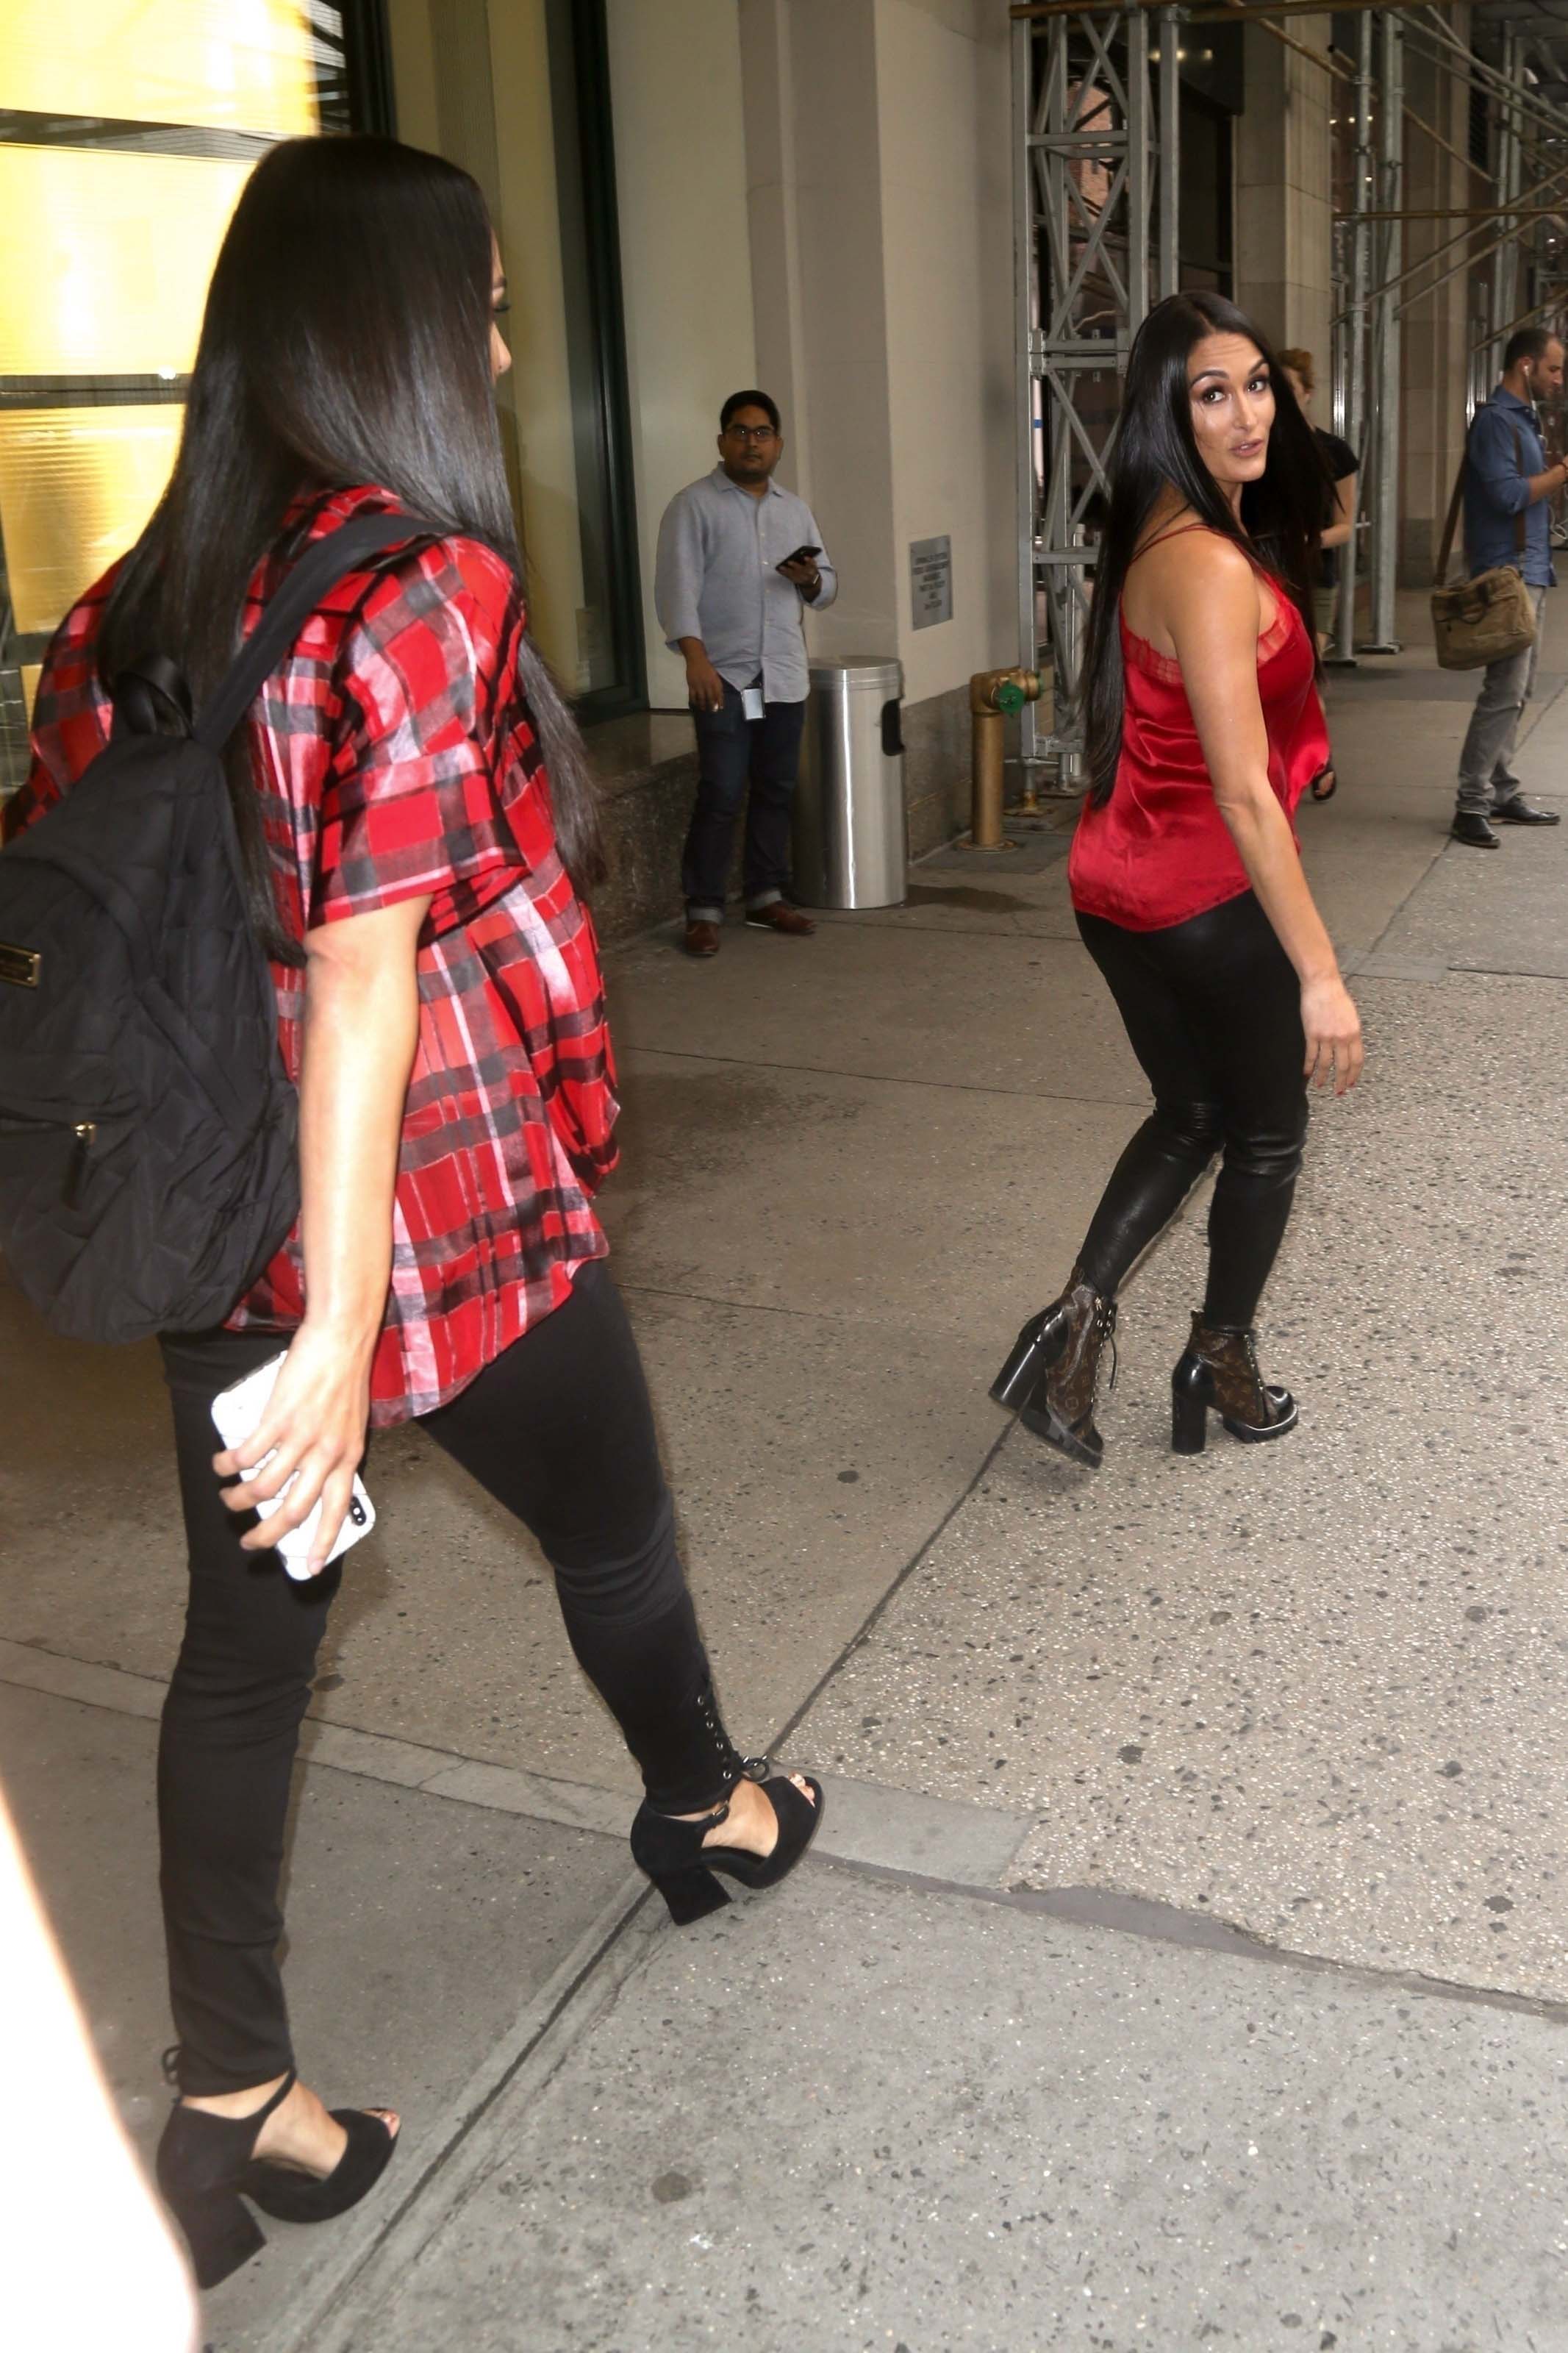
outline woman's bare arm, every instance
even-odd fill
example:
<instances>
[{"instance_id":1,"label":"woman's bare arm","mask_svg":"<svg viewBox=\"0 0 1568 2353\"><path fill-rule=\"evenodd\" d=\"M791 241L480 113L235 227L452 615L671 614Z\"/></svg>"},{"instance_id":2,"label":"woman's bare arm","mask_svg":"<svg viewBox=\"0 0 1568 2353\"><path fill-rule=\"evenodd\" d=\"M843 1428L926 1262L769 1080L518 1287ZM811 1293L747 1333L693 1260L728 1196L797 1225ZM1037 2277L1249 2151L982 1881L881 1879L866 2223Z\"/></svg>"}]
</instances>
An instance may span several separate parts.
<instances>
[{"instance_id":1,"label":"woman's bare arm","mask_svg":"<svg viewBox=\"0 0 1568 2353\"><path fill-rule=\"evenodd\" d=\"M1222 816L1232 834L1249 881L1300 981L1308 1074L1321 1086L1332 1072L1336 1092L1343 1093L1360 1076L1363 1054L1359 1018L1341 976L1331 943L1313 902L1286 817L1268 780L1268 747L1256 674L1261 592L1256 573L1239 551L1205 533L1173 545L1156 586Z\"/></svg>"},{"instance_id":2,"label":"woman's bare arm","mask_svg":"<svg viewBox=\"0 0 1568 2353\"><path fill-rule=\"evenodd\" d=\"M430 900L418 897L319 928L308 935L300 1107L301 1232L307 1310L276 1384L265 1419L244 1447L217 1455L214 1467L226 1479L253 1468L272 1448L278 1451L263 1473L225 1492L229 1508L241 1513L277 1494L296 1470L300 1477L285 1504L241 1540L247 1550L264 1549L306 1519L319 1497L323 1506L309 1567L318 1574L337 1538L363 1449L372 1359L384 1316L391 1272L394 1196L404 1110L418 1036L417 940Z\"/></svg>"}]
</instances>

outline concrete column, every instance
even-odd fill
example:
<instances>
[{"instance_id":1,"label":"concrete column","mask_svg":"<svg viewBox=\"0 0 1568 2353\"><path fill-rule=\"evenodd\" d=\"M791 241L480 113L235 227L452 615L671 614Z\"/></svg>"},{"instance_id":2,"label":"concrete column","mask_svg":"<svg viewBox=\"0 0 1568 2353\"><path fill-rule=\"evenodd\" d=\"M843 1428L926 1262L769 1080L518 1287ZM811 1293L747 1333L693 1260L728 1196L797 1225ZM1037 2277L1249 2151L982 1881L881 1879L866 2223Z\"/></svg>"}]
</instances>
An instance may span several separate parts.
<instances>
[{"instance_id":1,"label":"concrete column","mask_svg":"<svg viewBox=\"0 0 1568 2353\"><path fill-rule=\"evenodd\" d=\"M758 379L781 403L789 443L780 472L811 503L840 575L839 600L811 627L814 643L825 652L896 652L899 628L891 543L892 468L881 174L877 94L877 0L742 0L741 23Z\"/></svg>"},{"instance_id":2,"label":"concrete column","mask_svg":"<svg viewBox=\"0 0 1568 2353\"><path fill-rule=\"evenodd\" d=\"M1245 111L1235 125L1236 299L1274 343L1310 349L1325 377L1329 362L1331 243L1331 96L1341 89L1328 75L1255 26L1244 30ZM1327 50L1331 16L1290 18L1290 38L1314 49Z\"/></svg>"},{"instance_id":3,"label":"concrete column","mask_svg":"<svg viewBox=\"0 0 1568 2353\"><path fill-rule=\"evenodd\" d=\"M837 606L807 625L814 647L826 653L898 654L906 671L906 776L913 847L926 849L955 829L968 808L967 683L970 673L1016 658L1010 83L1007 17L985 0L739 0L758 378L782 402L792 443L780 472L810 501L841 575ZM910 542L945 536L952 541L953 618L915 630L910 594Z\"/></svg>"}]
</instances>

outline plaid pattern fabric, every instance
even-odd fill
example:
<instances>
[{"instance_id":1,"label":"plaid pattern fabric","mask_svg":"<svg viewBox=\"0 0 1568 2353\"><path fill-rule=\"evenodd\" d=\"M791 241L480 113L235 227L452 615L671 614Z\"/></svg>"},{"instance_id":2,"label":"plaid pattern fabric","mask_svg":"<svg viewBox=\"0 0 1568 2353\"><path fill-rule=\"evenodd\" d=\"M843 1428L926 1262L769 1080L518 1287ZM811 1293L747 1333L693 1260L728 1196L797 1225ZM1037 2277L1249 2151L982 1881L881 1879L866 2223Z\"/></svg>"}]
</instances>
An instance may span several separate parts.
<instances>
[{"instance_id":1,"label":"plaid pattern fabric","mask_svg":"<svg viewBox=\"0 0 1568 2353\"><path fill-rule=\"evenodd\" d=\"M395 1185L392 1283L372 1378L372 1423L391 1424L441 1405L566 1296L576 1267L607 1251L590 1198L616 1161L614 1070L594 927L558 857L547 779L516 674L523 607L511 569L479 543L453 538L386 552L338 584L268 683L247 723L282 927L290 934L430 893L416 960L421 1015ZM37 695L30 777L5 812L8 839L73 783L107 740L111 714L93 665L93 643L112 572L70 612L49 649ZM395 504L380 491L354 489L300 508L252 585L247 627L301 547L351 516ZM303 1267L298 1229L229 1320L231 1328L292 1329L304 1313ZM284 1064L297 1082L302 1047L304 972L274 965Z\"/></svg>"}]
</instances>

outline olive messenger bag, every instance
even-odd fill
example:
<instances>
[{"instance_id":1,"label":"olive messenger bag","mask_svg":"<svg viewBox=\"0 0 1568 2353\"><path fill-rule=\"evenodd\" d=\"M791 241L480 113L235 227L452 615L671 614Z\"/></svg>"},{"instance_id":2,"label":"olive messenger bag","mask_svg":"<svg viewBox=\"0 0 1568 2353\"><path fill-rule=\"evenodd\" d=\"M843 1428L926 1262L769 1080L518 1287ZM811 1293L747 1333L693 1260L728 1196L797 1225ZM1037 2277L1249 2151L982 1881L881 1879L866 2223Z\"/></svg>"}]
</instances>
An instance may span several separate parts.
<instances>
[{"instance_id":1,"label":"olive messenger bag","mask_svg":"<svg viewBox=\"0 0 1568 2353\"><path fill-rule=\"evenodd\" d=\"M1536 635L1532 594L1522 577L1521 565L1526 544L1525 517L1522 510L1513 517L1518 564L1493 567L1468 580L1447 586L1447 577L1461 506L1468 456L1468 446L1456 479L1440 547L1431 600L1437 661L1443 669L1466 670L1482 667L1527 650ZM1523 472L1522 451L1516 427L1512 429L1516 463Z\"/></svg>"}]
</instances>

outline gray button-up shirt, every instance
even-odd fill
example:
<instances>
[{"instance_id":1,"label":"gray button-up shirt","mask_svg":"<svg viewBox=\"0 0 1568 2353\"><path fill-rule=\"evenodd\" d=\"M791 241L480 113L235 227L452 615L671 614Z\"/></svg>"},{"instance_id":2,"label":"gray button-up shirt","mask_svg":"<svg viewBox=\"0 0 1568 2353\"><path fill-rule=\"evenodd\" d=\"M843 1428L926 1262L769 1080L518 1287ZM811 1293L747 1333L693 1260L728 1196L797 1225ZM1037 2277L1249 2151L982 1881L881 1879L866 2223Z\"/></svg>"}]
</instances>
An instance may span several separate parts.
<instances>
[{"instance_id":1,"label":"gray button-up shirt","mask_svg":"<svg viewBox=\"0 0 1568 2353\"><path fill-rule=\"evenodd\" d=\"M802 544L822 545L822 535L806 503L772 481L761 499L731 481L721 467L677 493L663 515L658 537L655 595L658 619L673 651L682 638L700 638L715 670L741 691L761 677L765 702L805 700L809 683L802 616L805 599L774 567ZM820 611L834 601L838 583L826 551L816 559L823 585L810 609Z\"/></svg>"}]
</instances>

